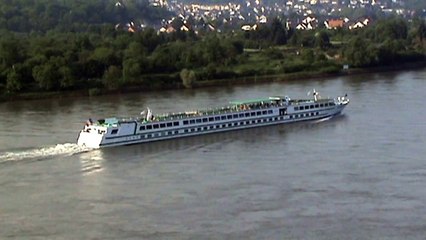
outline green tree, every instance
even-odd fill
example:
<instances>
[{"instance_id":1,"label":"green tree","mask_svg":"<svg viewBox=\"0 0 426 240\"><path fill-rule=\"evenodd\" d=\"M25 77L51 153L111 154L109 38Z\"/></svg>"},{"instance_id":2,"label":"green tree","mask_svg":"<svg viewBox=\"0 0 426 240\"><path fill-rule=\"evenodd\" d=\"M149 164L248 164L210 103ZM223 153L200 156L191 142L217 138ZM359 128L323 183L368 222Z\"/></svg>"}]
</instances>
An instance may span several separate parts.
<instances>
[{"instance_id":1,"label":"green tree","mask_svg":"<svg viewBox=\"0 0 426 240\"><path fill-rule=\"evenodd\" d=\"M345 55L350 64L354 66L359 67L367 66L371 63L371 59L369 53L367 49L368 46L364 39L358 36L352 39L351 39L349 43L344 52Z\"/></svg>"},{"instance_id":2,"label":"green tree","mask_svg":"<svg viewBox=\"0 0 426 240\"><path fill-rule=\"evenodd\" d=\"M14 70L12 70L7 74L7 78L6 89L8 92L16 92L20 91L23 87L23 80L22 75L18 72Z\"/></svg>"},{"instance_id":3,"label":"green tree","mask_svg":"<svg viewBox=\"0 0 426 240\"><path fill-rule=\"evenodd\" d=\"M192 88L193 85L196 80L196 75L194 71L193 70L183 69L182 69L180 73L180 77L184 86L184 87L188 88Z\"/></svg>"},{"instance_id":4,"label":"green tree","mask_svg":"<svg viewBox=\"0 0 426 240\"><path fill-rule=\"evenodd\" d=\"M378 42L382 42L388 39L407 39L408 33L408 26L406 21L402 19L398 18L394 18L392 19L378 22L375 28L376 41Z\"/></svg>"},{"instance_id":5,"label":"green tree","mask_svg":"<svg viewBox=\"0 0 426 240\"><path fill-rule=\"evenodd\" d=\"M323 50L325 50L330 47L330 40L329 36L326 31L321 31L316 33L315 34L315 46Z\"/></svg>"},{"instance_id":6,"label":"green tree","mask_svg":"<svg viewBox=\"0 0 426 240\"><path fill-rule=\"evenodd\" d=\"M120 86L121 86L122 70L121 71L120 67L116 66L112 65L114 66L109 66L107 70L104 73L103 78L103 82L104 86L111 90L116 89Z\"/></svg>"},{"instance_id":7,"label":"green tree","mask_svg":"<svg viewBox=\"0 0 426 240\"><path fill-rule=\"evenodd\" d=\"M49 61L45 63L34 67L32 73L33 77L38 84L39 88L45 90L54 90L58 88L59 87L58 80L59 78L60 80L60 75L56 68L55 64L50 61Z\"/></svg>"},{"instance_id":8,"label":"green tree","mask_svg":"<svg viewBox=\"0 0 426 240\"><path fill-rule=\"evenodd\" d=\"M62 66L59 68L60 80L60 86L62 89L66 89L75 87L76 85L76 79L71 68L67 66Z\"/></svg>"},{"instance_id":9,"label":"green tree","mask_svg":"<svg viewBox=\"0 0 426 240\"><path fill-rule=\"evenodd\" d=\"M133 59L126 59L123 63L123 82L125 83L133 81L141 77L142 71L142 67L138 60L131 58Z\"/></svg>"},{"instance_id":10,"label":"green tree","mask_svg":"<svg viewBox=\"0 0 426 240\"><path fill-rule=\"evenodd\" d=\"M92 59L99 62L100 63L106 68L111 65L115 65L117 62L117 58L116 58L114 50L110 48L104 47L100 47L96 48L91 57L91 59Z\"/></svg>"},{"instance_id":11,"label":"green tree","mask_svg":"<svg viewBox=\"0 0 426 240\"><path fill-rule=\"evenodd\" d=\"M287 43L287 35L286 30L281 21L277 17L273 19L271 25L271 42L274 44L278 45L282 45Z\"/></svg>"}]
</instances>

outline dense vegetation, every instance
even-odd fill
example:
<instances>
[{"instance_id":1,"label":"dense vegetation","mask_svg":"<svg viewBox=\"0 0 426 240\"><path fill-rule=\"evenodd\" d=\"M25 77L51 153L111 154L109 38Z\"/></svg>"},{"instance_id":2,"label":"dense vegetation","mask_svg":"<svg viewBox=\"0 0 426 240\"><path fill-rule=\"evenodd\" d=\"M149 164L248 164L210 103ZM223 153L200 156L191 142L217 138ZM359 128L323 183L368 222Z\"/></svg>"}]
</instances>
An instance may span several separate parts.
<instances>
[{"instance_id":1,"label":"dense vegetation","mask_svg":"<svg viewBox=\"0 0 426 240\"><path fill-rule=\"evenodd\" d=\"M200 30L198 34L178 30L172 33L159 33L150 27L133 33L115 28L115 21L123 21L123 15L114 20L113 14L106 14L109 8L108 1L57 1L1 0L2 4L0 48L0 92L4 95L12 95L18 93L75 90L85 89L94 94L105 89L109 90L133 87L160 88L185 86L190 87L196 82L218 79L233 79L252 76L295 73L300 72L323 73L332 73L341 71L342 65L348 64L352 67L369 67L399 64L405 62L424 60L426 47L426 23L422 20L408 21L398 18L382 20L369 27L352 31L344 29L332 30L320 29L308 31L287 30L284 26L284 19L275 18L270 24L262 25L255 31L232 31L219 33ZM31 15L30 11L40 11L42 17L20 22L22 26L16 27L13 19L23 13ZM48 13L51 4L67 11L53 11L56 15L51 17ZM89 9L96 4L103 4L105 11ZM85 12L85 14L69 19L73 12ZM134 11L129 11L137 16L138 7L147 5L135 5ZM7 15L9 7L19 9ZM71 29L65 27L68 20ZM93 16L90 12L96 12L98 17ZM134 1L141 4L145 1Z\"/></svg>"},{"instance_id":2,"label":"dense vegetation","mask_svg":"<svg viewBox=\"0 0 426 240\"><path fill-rule=\"evenodd\" d=\"M27 33L34 32L45 32L54 30L67 32L72 31L81 31L86 30L90 31L91 26L103 24L110 24L127 23L130 21L137 23L159 23L161 19L169 17L171 13L162 8L157 8L149 6L148 0L141 0L125 1L127 5L115 5L123 1L108 0L14 0L0 0L0 29L7 29L14 32L23 32Z\"/></svg>"}]
</instances>

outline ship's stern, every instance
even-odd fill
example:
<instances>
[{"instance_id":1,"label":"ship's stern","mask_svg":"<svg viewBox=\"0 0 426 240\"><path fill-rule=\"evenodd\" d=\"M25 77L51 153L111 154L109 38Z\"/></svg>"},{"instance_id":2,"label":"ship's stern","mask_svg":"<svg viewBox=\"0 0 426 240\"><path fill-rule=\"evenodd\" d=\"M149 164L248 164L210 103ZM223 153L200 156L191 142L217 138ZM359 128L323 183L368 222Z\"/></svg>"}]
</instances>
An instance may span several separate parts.
<instances>
[{"instance_id":1,"label":"ship's stern","mask_svg":"<svg viewBox=\"0 0 426 240\"><path fill-rule=\"evenodd\" d=\"M92 148L99 148L104 138L104 134L101 133L92 129L83 129L85 130L81 130L78 137L77 142L78 145L87 147Z\"/></svg>"}]
</instances>

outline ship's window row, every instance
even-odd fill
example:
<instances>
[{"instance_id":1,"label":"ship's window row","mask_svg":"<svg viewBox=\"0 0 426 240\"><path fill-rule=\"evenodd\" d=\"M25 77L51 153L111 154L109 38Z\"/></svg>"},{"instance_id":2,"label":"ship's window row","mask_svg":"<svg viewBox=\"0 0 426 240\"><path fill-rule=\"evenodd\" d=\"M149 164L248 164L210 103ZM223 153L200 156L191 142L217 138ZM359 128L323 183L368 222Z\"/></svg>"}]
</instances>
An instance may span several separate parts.
<instances>
[{"instance_id":1,"label":"ship's window row","mask_svg":"<svg viewBox=\"0 0 426 240\"><path fill-rule=\"evenodd\" d=\"M264 110L262 111L252 112L248 112L244 113L224 115L220 116L212 117L187 120L185 120L183 121L183 125L189 125L191 124L211 122L224 120L228 120L242 118L254 116L259 116L268 114L272 114L274 112L271 110Z\"/></svg>"},{"instance_id":2,"label":"ship's window row","mask_svg":"<svg viewBox=\"0 0 426 240\"><path fill-rule=\"evenodd\" d=\"M188 128L183 130L183 133L199 132L204 131L227 128L231 127L248 125L262 123L284 120L284 117L271 117L273 118L269 118L252 120L243 121L239 122L227 123L212 125L201 127ZM147 134L143 136L146 138L154 138L162 136L173 135L181 134L176 129L175 131L171 131L159 133Z\"/></svg>"},{"instance_id":3,"label":"ship's window row","mask_svg":"<svg viewBox=\"0 0 426 240\"><path fill-rule=\"evenodd\" d=\"M302 106L298 106L294 107L295 112L296 111L301 110L307 110L316 108L320 108L332 106L335 106L335 103L333 102L329 102L331 103L324 103L312 105Z\"/></svg>"},{"instance_id":4,"label":"ship's window row","mask_svg":"<svg viewBox=\"0 0 426 240\"><path fill-rule=\"evenodd\" d=\"M146 134L145 133L144 138L153 138L162 136L177 135L179 134L179 131L177 130L173 131L171 131L160 133Z\"/></svg>"},{"instance_id":5,"label":"ship's window row","mask_svg":"<svg viewBox=\"0 0 426 240\"><path fill-rule=\"evenodd\" d=\"M145 130L149 130L163 128L175 126L179 126L179 122L177 121L173 122L171 122L165 123L155 124L143 126L140 126L139 130L141 131Z\"/></svg>"},{"instance_id":6,"label":"ship's window row","mask_svg":"<svg viewBox=\"0 0 426 240\"><path fill-rule=\"evenodd\" d=\"M306 117L315 116L319 115L319 112L310 112L312 113L308 113L300 114L290 115L290 119L293 119Z\"/></svg>"}]
</instances>

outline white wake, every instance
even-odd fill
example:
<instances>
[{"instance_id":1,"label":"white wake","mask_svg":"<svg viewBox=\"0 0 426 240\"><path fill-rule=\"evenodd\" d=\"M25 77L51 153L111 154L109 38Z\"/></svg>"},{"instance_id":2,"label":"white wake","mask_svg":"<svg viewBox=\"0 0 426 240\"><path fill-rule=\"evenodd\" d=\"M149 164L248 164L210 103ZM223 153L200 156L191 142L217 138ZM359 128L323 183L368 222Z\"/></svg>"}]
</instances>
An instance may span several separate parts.
<instances>
[{"instance_id":1,"label":"white wake","mask_svg":"<svg viewBox=\"0 0 426 240\"><path fill-rule=\"evenodd\" d=\"M314 123L318 123L322 122L327 121L333 118L333 116L331 116L317 120L314 121Z\"/></svg>"},{"instance_id":2,"label":"white wake","mask_svg":"<svg viewBox=\"0 0 426 240\"><path fill-rule=\"evenodd\" d=\"M21 151L16 151L1 153L0 151L0 163L23 160L33 160L42 159L48 157L57 156L61 155L68 156L79 153L91 150L91 149L86 147L80 146L76 144L70 143L63 144L58 144L53 146L49 146L32 149Z\"/></svg>"}]
</instances>

